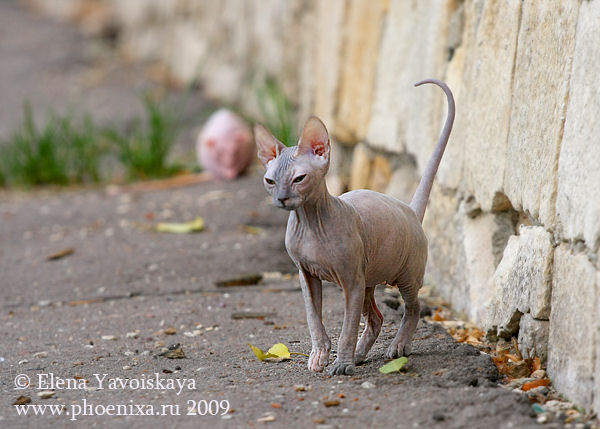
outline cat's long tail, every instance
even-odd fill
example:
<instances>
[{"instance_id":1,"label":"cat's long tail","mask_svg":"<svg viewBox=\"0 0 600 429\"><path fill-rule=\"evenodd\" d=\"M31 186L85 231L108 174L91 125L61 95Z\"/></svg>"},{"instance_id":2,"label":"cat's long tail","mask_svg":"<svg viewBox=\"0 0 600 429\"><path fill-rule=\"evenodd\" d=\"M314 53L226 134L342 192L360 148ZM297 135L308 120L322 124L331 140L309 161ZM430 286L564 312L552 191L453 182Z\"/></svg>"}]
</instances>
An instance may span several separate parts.
<instances>
[{"instance_id":1,"label":"cat's long tail","mask_svg":"<svg viewBox=\"0 0 600 429\"><path fill-rule=\"evenodd\" d=\"M448 112L446 121L444 127L437 144L431 157L411 202L410 206L414 211L422 223L434 179L451 132L455 115L455 104L453 95L451 91L445 83L436 79L427 79L414 84L415 87L423 84L430 83L437 85L442 88L447 97L448 105Z\"/></svg>"}]
</instances>

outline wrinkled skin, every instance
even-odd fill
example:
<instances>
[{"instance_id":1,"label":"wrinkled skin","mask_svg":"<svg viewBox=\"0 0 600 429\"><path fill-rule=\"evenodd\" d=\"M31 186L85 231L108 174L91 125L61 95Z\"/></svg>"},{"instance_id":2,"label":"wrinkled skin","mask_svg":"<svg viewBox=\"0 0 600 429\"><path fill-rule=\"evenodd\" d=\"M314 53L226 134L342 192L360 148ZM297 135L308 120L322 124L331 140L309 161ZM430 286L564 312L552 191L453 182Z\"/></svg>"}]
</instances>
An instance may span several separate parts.
<instances>
[{"instance_id":1,"label":"wrinkled skin","mask_svg":"<svg viewBox=\"0 0 600 429\"><path fill-rule=\"evenodd\" d=\"M435 152L410 206L389 196L369 190L359 190L346 193L338 198L329 194L324 180L329 166L330 143L327 129L317 117L310 117L306 124L297 147L286 148L261 125L255 126L255 136L258 146L258 157L266 168L264 184L275 205L290 212L285 242L288 253L298 268L312 344L312 349L308 362L309 370L320 372L328 365L331 342L322 323L322 279L336 283L343 289L345 301L344 321L338 343L337 357L329 369L330 374L349 375L354 372L354 365L365 360L381 329L383 319L374 299L375 285L385 283L399 287L405 303L405 311L399 330L386 353L389 358L410 354L412 338L419 320L418 290L422 286L427 257L427 242L421 223L431 185L423 181L433 180L452 126L445 127ZM361 314L366 319L366 326L357 344ZM449 111L449 119L454 116L453 99ZM451 102L451 92L443 85L444 90ZM426 81L440 85L440 81Z\"/></svg>"},{"instance_id":2,"label":"wrinkled skin","mask_svg":"<svg viewBox=\"0 0 600 429\"><path fill-rule=\"evenodd\" d=\"M206 123L199 135L196 143L199 162L211 175L215 180L232 180L245 171L254 160L255 146L250 128L242 119L229 110L221 109L212 115Z\"/></svg>"}]
</instances>

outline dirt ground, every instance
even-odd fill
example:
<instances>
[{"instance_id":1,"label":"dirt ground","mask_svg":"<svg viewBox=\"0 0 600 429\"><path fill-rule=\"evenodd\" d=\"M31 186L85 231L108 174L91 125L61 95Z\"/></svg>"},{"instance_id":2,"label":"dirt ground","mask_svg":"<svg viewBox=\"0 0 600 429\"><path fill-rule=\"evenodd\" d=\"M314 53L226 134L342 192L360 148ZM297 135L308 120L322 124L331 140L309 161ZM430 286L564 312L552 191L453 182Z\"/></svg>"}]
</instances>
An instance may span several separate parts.
<instances>
[{"instance_id":1,"label":"dirt ground","mask_svg":"<svg viewBox=\"0 0 600 429\"><path fill-rule=\"evenodd\" d=\"M456 343L439 325L421 321L405 373L383 375L377 369L386 362L383 354L398 328L401 312L380 303L391 296L382 289L376 292L386 323L365 365L358 366L353 378L310 373L301 354L282 362L259 362L248 346L248 342L265 350L275 343L284 342L293 352L310 353L310 342L298 280L283 243L287 213L269 205L257 167L249 174L232 183L209 183L148 193L110 187L22 192L0 190L0 427L165 427L358 427L523 428L537 426L527 398L497 386L498 373L490 357L469 345ZM58 69L64 77L55 81L66 86L80 74L84 47L76 30L32 15L7 1L0 3L0 98L16 100L30 93L38 106L51 105L56 95L43 81ZM134 111L135 90L128 91L120 73L109 74L95 83L94 94L106 94L107 116ZM324 319L335 349L343 315L342 294L336 285L326 285L324 292ZM35 72L31 49L51 34L61 45L60 56ZM205 220L205 231L181 235L156 232L157 222L186 222L200 216ZM14 403L22 395L34 405L57 405L54 416L47 407L45 416L19 415ZM259 273L264 279L257 285L218 287L218 281ZM3 104L0 129L3 133L18 121L20 106ZM50 255L73 250L62 258L48 260ZM84 90L79 94L95 107ZM26 24L31 32L17 32Z\"/></svg>"}]
</instances>

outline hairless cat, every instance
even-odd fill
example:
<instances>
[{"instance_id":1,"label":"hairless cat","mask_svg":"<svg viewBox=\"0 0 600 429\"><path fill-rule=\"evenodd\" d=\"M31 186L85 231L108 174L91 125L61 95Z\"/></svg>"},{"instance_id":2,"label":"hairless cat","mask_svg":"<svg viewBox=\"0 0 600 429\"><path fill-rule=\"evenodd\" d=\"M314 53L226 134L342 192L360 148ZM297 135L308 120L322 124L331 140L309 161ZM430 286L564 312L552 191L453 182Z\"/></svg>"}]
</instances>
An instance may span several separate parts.
<instances>
[{"instance_id":1,"label":"hairless cat","mask_svg":"<svg viewBox=\"0 0 600 429\"><path fill-rule=\"evenodd\" d=\"M399 330L386 352L388 359L410 354L412 338L419 320L418 290L422 287L427 257L427 240L421 224L433 182L453 125L455 110L453 95L446 84L436 79L427 79L416 84L432 83L441 87L447 96L448 114L442 133L410 205L384 194L368 190L355 190L336 197L329 194L325 182L325 176L329 168L330 145L328 133L323 123L314 116L307 120L297 146L285 147L261 125L256 125L254 129L259 158L265 167L264 184L275 205L290 212L287 227L285 242L288 253L298 268L312 344L308 367L312 371L322 371L328 363L331 343L322 322L322 279L336 283L343 289L345 301L344 319L338 343L336 359L329 369L330 374L353 374L355 364L363 362L379 334L384 319L374 300L374 286L384 283L398 287L406 304ZM366 318L366 327L357 342L361 314Z\"/></svg>"}]
</instances>

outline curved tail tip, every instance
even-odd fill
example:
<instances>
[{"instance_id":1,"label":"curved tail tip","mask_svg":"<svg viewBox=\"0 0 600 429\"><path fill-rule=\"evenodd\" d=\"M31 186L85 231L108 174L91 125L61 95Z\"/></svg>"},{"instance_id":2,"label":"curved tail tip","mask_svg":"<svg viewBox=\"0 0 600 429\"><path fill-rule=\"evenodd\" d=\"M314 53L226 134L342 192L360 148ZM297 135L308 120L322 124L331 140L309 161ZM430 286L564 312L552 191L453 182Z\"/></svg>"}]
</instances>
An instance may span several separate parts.
<instances>
[{"instance_id":1,"label":"curved tail tip","mask_svg":"<svg viewBox=\"0 0 600 429\"><path fill-rule=\"evenodd\" d=\"M440 85L442 83L440 80L432 78L428 78L420 81L414 84L415 87L421 86L421 85L429 83Z\"/></svg>"}]
</instances>

